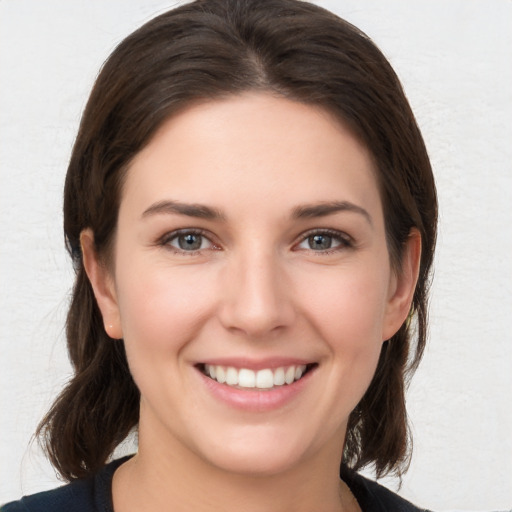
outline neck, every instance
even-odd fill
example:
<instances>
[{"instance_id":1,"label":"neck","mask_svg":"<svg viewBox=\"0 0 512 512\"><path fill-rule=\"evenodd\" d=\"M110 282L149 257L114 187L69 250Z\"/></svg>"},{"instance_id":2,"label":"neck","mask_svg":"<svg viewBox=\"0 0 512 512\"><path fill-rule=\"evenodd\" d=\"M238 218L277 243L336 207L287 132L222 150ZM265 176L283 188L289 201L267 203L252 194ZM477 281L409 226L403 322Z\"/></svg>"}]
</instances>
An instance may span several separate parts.
<instances>
[{"instance_id":1,"label":"neck","mask_svg":"<svg viewBox=\"0 0 512 512\"><path fill-rule=\"evenodd\" d=\"M325 453L320 453L289 469L272 474L243 474L227 471L209 464L175 440L167 440L164 446L152 442L154 437L146 436L141 425L138 453L115 472L113 484L114 512L177 511L214 512L269 512L309 512L313 510L321 512L346 512L356 510L356 503L345 484L339 478L339 451L334 451L331 445L326 448Z\"/></svg>"}]
</instances>

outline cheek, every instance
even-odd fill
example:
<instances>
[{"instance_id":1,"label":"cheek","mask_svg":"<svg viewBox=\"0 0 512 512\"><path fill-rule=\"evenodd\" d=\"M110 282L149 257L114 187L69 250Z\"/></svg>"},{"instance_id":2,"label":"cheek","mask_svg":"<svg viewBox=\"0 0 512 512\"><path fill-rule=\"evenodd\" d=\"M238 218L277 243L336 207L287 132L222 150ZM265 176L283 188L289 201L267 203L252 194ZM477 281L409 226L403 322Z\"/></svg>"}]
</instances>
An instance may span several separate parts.
<instances>
[{"instance_id":1,"label":"cheek","mask_svg":"<svg viewBox=\"0 0 512 512\"><path fill-rule=\"evenodd\" d=\"M162 352L176 352L197 334L212 307L214 294L210 281L204 278L201 271L188 269L174 270L165 265L147 266L133 262L130 266L125 266L126 272L118 277L118 282L123 284L118 288L119 305L124 338L128 349L147 352L146 357L153 353L157 359Z\"/></svg>"},{"instance_id":2,"label":"cheek","mask_svg":"<svg viewBox=\"0 0 512 512\"><path fill-rule=\"evenodd\" d=\"M304 304L305 314L331 344L334 350L339 343L357 352L364 352L378 344L380 348L382 328L386 306L387 288L387 282L386 275L378 267L373 270L356 267L346 271L336 269L323 275L317 274L310 278L306 278L303 283L304 296L308 296Z\"/></svg>"},{"instance_id":3,"label":"cheek","mask_svg":"<svg viewBox=\"0 0 512 512\"><path fill-rule=\"evenodd\" d=\"M382 346L381 334L387 295L386 273L376 266L369 272L368 267L355 265L348 269L330 269L326 272L318 273L313 277L305 277L301 284L302 300L302 317L307 319L307 325L313 326L314 332L327 348L329 355L324 359L326 380L324 384L325 393L323 402L318 405L329 412L328 420L333 432L346 423L349 414L358 404L368 388L375 373Z\"/></svg>"}]
</instances>

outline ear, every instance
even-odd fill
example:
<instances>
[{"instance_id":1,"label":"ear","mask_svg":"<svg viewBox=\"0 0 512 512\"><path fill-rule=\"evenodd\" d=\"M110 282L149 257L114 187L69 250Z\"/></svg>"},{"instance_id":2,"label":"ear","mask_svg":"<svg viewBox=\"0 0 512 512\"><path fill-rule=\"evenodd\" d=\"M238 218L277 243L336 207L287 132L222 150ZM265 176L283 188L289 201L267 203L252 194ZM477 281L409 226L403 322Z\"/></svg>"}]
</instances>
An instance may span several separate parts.
<instances>
[{"instance_id":1,"label":"ear","mask_svg":"<svg viewBox=\"0 0 512 512\"><path fill-rule=\"evenodd\" d=\"M119 339L123 337L118 304L113 276L106 266L99 258L95 249L94 240L94 235L91 229L86 229L81 232L80 239L82 251L84 268L92 287L98 305L102 315L105 330L108 336L115 339Z\"/></svg>"},{"instance_id":2,"label":"ear","mask_svg":"<svg viewBox=\"0 0 512 512\"><path fill-rule=\"evenodd\" d=\"M409 315L410 310L418 277L421 257L421 236L419 232L416 228L412 228L410 232L402 254L401 269L399 275L394 272L390 280L389 292L384 321L383 325L382 340L384 341L390 339L400 328Z\"/></svg>"}]
</instances>

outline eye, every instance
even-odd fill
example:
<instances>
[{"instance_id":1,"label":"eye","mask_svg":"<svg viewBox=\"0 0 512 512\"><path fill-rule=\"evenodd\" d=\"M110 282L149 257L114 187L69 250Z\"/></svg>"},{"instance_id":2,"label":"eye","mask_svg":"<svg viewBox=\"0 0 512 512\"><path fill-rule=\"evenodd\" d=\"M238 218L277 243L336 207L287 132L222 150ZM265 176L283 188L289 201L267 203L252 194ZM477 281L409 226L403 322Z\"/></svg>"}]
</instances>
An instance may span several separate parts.
<instances>
[{"instance_id":1,"label":"eye","mask_svg":"<svg viewBox=\"0 0 512 512\"><path fill-rule=\"evenodd\" d=\"M315 251L316 252L326 252L346 248L352 246L352 242L350 237L343 233L335 231L327 231L318 231L307 233L304 239L296 246L298 249Z\"/></svg>"},{"instance_id":2,"label":"eye","mask_svg":"<svg viewBox=\"0 0 512 512\"><path fill-rule=\"evenodd\" d=\"M178 252L194 252L202 250L215 248L215 246L204 234L199 231L191 230L179 230L181 231L171 233L165 236L162 240L162 245L169 246Z\"/></svg>"}]
</instances>

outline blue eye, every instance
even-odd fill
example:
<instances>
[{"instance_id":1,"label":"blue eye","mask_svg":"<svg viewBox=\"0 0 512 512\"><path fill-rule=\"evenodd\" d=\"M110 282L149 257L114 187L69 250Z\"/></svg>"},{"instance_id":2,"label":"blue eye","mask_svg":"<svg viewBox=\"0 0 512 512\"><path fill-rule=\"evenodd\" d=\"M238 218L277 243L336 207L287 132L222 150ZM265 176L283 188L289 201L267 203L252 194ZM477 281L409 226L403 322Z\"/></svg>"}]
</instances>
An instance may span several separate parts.
<instances>
[{"instance_id":1,"label":"blue eye","mask_svg":"<svg viewBox=\"0 0 512 512\"><path fill-rule=\"evenodd\" d=\"M177 237L177 241L180 248L184 250L196 250L200 249L203 243L203 238L201 235L191 234L182 235Z\"/></svg>"},{"instance_id":2,"label":"blue eye","mask_svg":"<svg viewBox=\"0 0 512 512\"><path fill-rule=\"evenodd\" d=\"M181 252L193 252L206 249L209 249L213 247L213 243L201 233L193 231L187 231L171 234L164 238L163 243Z\"/></svg>"},{"instance_id":3,"label":"blue eye","mask_svg":"<svg viewBox=\"0 0 512 512\"><path fill-rule=\"evenodd\" d=\"M340 249L351 246L351 242L348 236L337 232L324 231L320 232L315 232L308 235L296 246L300 249L312 250L318 252L334 250Z\"/></svg>"},{"instance_id":4,"label":"blue eye","mask_svg":"<svg viewBox=\"0 0 512 512\"><path fill-rule=\"evenodd\" d=\"M324 250L332 248L333 240L332 236L321 234L317 234L311 236L307 238L307 242L310 249L317 250Z\"/></svg>"}]
</instances>

